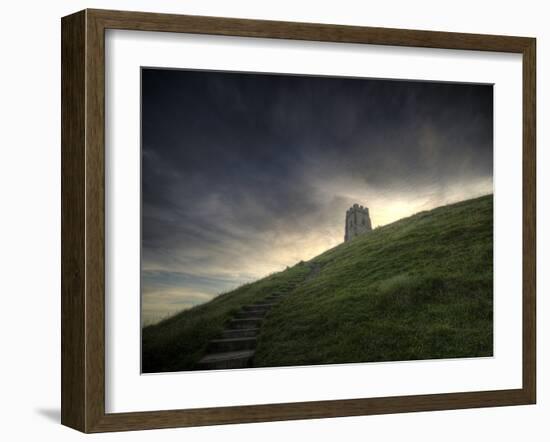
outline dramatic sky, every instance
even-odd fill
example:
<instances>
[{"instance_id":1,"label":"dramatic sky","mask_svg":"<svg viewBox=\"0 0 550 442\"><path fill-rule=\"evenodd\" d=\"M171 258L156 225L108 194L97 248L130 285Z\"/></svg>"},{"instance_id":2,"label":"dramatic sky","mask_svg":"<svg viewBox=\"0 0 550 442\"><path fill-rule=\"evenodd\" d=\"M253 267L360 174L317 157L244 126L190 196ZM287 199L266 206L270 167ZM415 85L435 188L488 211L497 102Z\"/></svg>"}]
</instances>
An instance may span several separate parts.
<instances>
[{"instance_id":1,"label":"dramatic sky","mask_svg":"<svg viewBox=\"0 0 550 442\"><path fill-rule=\"evenodd\" d=\"M492 192L493 158L493 90L491 85L482 85L172 70L142 69L142 293L143 321L148 324L176 311L205 302L220 293L315 256L343 241L345 212L355 202L369 207L374 228L423 210Z\"/></svg>"}]
</instances>

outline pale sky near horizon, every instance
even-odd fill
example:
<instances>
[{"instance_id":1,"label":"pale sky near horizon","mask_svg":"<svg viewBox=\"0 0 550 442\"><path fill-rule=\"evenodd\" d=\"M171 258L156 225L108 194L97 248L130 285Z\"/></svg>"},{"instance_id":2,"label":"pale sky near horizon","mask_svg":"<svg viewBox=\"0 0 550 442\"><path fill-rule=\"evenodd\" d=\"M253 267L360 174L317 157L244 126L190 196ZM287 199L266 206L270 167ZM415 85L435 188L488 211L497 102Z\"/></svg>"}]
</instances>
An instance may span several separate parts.
<instances>
[{"instance_id":1,"label":"pale sky near horizon","mask_svg":"<svg viewBox=\"0 0 550 442\"><path fill-rule=\"evenodd\" d=\"M205 302L218 294L313 257L343 241L345 210L355 203L369 207L373 226L385 225L416 212L493 192L493 86L461 84L150 69L142 70L142 321L147 324L180 310Z\"/></svg>"}]
</instances>

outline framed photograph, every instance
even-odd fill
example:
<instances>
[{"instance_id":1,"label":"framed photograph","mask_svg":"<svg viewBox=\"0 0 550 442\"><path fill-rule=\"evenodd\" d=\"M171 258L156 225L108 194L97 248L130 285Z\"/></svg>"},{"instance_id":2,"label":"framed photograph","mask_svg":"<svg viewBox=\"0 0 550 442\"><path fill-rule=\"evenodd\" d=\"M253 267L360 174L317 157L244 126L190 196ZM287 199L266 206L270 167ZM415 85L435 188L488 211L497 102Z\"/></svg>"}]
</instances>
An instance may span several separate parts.
<instances>
[{"instance_id":1,"label":"framed photograph","mask_svg":"<svg viewBox=\"0 0 550 442\"><path fill-rule=\"evenodd\" d=\"M536 401L535 246L535 42L534 38L98 10L87 10L62 18L62 423L83 433L530 404Z\"/></svg>"}]
</instances>

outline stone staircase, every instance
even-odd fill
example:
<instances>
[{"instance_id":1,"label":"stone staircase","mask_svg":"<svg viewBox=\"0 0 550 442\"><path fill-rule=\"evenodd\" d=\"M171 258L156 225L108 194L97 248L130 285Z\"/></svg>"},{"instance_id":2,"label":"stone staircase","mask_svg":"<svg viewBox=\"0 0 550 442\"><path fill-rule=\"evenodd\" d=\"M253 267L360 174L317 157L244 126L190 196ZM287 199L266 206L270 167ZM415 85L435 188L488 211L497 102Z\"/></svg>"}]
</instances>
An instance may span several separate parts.
<instances>
[{"instance_id":1,"label":"stone staircase","mask_svg":"<svg viewBox=\"0 0 550 442\"><path fill-rule=\"evenodd\" d=\"M196 370L230 369L251 367L255 351L258 336L262 323L270 311L294 287L287 287L287 290L271 294L263 300L253 304L246 305L227 322L226 327L218 338L210 341L207 348L207 353L197 364Z\"/></svg>"}]
</instances>

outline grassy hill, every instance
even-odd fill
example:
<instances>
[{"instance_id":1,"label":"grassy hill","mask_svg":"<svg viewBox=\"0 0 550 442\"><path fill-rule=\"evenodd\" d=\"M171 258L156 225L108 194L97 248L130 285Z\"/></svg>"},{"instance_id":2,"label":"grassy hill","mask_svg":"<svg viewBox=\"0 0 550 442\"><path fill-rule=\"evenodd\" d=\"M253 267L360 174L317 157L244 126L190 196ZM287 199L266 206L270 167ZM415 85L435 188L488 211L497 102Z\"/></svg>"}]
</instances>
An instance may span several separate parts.
<instances>
[{"instance_id":1,"label":"grassy hill","mask_svg":"<svg viewBox=\"0 0 550 442\"><path fill-rule=\"evenodd\" d=\"M309 261L222 295L207 303L183 312L158 324L143 328L142 353L142 372L177 371L191 369L204 353L209 340L216 338L224 327L224 323L245 304L258 301L273 292L290 292L272 310L262 325L253 366L273 366L491 356L493 348L493 197L489 195L417 214L380 228L330 250Z\"/></svg>"}]
</instances>

